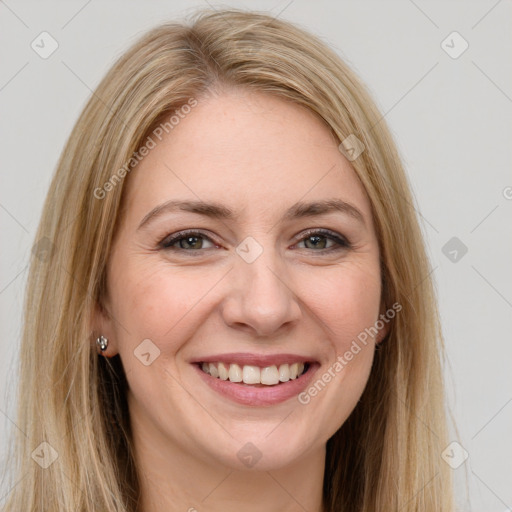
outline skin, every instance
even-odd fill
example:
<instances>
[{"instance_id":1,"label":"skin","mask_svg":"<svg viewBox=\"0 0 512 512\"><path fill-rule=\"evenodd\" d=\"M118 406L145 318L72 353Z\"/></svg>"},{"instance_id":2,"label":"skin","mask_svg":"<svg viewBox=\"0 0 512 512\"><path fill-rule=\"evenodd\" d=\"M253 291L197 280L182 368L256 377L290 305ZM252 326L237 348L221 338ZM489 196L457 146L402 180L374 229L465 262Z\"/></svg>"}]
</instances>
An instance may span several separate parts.
<instances>
[{"instance_id":1,"label":"skin","mask_svg":"<svg viewBox=\"0 0 512 512\"><path fill-rule=\"evenodd\" d=\"M321 363L314 381L333 366L337 356L344 354L358 334L375 323L382 311L379 251L368 198L349 161L338 151L338 144L324 123L304 108L271 96L242 90L228 90L200 99L198 105L149 153L128 178L123 215L108 265L106 312L97 311L95 328L109 339L108 357L120 353L129 384L128 400L137 461L141 477L143 511L194 510L225 511L321 511L326 443L352 412L368 380L376 344L387 334L381 330L306 406L295 397L277 405L253 407L236 403L207 387L189 361L198 356L242 351L262 354L293 353L307 355ZM239 213L232 219L217 219L182 211L164 213L138 229L142 219L156 206L173 199L215 201ZM339 212L281 221L282 213L296 202L335 198L345 200L361 212L364 222ZM352 247L328 250L339 245L325 236L317 245L303 231L312 228L325 228L348 239ZM175 243L173 249L161 249L160 241L186 228L205 232L199 241ZM250 235L263 247L263 253L250 264L236 253L237 246ZM147 367L133 353L146 338L161 352ZM236 453L248 442L256 446L262 458L250 468L241 463Z\"/></svg>"}]
</instances>

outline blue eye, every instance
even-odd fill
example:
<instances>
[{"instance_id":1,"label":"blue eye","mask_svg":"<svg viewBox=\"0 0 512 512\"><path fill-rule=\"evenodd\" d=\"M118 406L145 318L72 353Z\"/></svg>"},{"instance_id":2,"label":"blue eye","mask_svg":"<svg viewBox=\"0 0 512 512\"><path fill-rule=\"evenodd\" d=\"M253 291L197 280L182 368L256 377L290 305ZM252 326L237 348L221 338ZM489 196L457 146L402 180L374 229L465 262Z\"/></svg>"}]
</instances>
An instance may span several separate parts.
<instances>
[{"instance_id":1,"label":"blue eye","mask_svg":"<svg viewBox=\"0 0 512 512\"><path fill-rule=\"evenodd\" d=\"M210 249L218 246L208 236L201 232L189 230L190 231L183 231L167 237L159 243L161 249L191 252L197 252L203 249ZM328 252L340 250L346 250L352 247L347 239L328 230L321 229L307 231L299 243L312 244L308 247L302 247L300 248L312 249L316 252ZM205 248L205 241L211 245ZM327 246L328 241L332 242L332 245Z\"/></svg>"}]
</instances>

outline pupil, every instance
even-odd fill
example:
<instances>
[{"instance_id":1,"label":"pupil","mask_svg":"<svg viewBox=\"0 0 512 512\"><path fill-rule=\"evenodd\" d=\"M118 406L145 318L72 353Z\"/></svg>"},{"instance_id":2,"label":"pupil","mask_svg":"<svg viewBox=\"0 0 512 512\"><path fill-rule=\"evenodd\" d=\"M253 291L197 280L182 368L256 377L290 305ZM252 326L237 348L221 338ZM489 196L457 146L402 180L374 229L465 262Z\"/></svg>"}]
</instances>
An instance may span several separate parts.
<instances>
[{"instance_id":1,"label":"pupil","mask_svg":"<svg viewBox=\"0 0 512 512\"><path fill-rule=\"evenodd\" d=\"M187 245L194 247L198 242L199 238L194 236L190 236L185 239Z\"/></svg>"},{"instance_id":2,"label":"pupil","mask_svg":"<svg viewBox=\"0 0 512 512\"><path fill-rule=\"evenodd\" d=\"M321 245L320 239L324 237L316 235L315 235L309 237L309 240L314 242L313 243L314 247L317 247Z\"/></svg>"}]
</instances>

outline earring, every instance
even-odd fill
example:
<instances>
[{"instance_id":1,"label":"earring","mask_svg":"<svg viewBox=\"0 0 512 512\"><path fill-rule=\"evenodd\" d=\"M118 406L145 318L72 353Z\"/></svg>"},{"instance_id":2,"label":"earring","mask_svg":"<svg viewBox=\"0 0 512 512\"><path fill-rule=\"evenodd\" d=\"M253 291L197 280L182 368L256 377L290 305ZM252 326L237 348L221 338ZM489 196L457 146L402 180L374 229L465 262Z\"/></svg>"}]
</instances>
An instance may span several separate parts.
<instances>
[{"instance_id":1,"label":"earring","mask_svg":"<svg viewBox=\"0 0 512 512\"><path fill-rule=\"evenodd\" d=\"M97 346L99 347L102 352L103 352L107 349L108 345L108 340L107 338L103 336L99 336L96 341Z\"/></svg>"}]
</instances>

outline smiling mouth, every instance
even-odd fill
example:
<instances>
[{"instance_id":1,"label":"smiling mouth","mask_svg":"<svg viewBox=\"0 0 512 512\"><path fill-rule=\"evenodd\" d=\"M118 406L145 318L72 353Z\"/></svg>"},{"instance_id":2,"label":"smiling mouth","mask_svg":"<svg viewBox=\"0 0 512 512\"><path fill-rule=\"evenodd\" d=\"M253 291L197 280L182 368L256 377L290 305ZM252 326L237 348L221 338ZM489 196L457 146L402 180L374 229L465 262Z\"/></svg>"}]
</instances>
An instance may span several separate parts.
<instances>
[{"instance_id":1,"label":"smiling mouth","mask_svg":"<svg viewBox=\"0 0 512 512\"><path fill-rule=\"evenodd\" d=\"M310 364L306 362L294 362L262 367L251 365L239 365L235 363L213 362L202 362L197 365L205 373L216 379L253 387L268 387L277 386L288 381L297 379L306 373L310 369Z\"/></svg>"}]
</instances>

